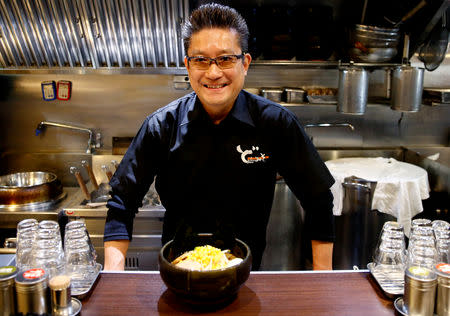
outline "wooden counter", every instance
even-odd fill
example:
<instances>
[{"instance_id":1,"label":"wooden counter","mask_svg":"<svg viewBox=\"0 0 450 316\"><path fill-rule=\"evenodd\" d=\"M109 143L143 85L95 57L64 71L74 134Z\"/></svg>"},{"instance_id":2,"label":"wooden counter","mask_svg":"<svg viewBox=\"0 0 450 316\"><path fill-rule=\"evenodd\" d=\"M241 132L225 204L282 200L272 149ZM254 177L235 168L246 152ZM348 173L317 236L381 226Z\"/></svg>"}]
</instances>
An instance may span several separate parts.
<instances>
[{"instance_id":1,"label":"wooden counter","mask_svg":"<svg viewBox=\"0 0 450 316\"><path fill-rule=\"evenodd\" d=\"M167 289L160 277L159 272L115 273L102 273L91 294L82 300L82 315L179 315L183 314L248 315L396 315L392 300L384 296L369 272L365 271L354 271L342 272L334 271L322 273L309 271L307 272L252 272L248 280L240 290L236 298L229 305L213 310L201 310L184 304L171 292Z\"/></svg>"}]
</instances>

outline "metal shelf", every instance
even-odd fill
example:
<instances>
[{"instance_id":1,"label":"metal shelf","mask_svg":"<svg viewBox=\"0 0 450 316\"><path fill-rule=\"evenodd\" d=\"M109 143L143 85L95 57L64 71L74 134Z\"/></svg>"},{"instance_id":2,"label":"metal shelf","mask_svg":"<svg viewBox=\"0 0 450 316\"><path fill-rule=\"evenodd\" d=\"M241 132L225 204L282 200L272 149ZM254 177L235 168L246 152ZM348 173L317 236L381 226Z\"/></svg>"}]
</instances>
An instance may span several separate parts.
<instances>
[{"instance_id":1,"label":"metal shelf","mask_svg":"<svg viewBox=\"0 0 450 316\"><path fill-rule=\"evenodd\" d=\"M286 67L298 69L299 68L315 68L332 69L336 69L342 66L349 66L369 68L388 68L395 67L403 65L399 63L364 63L352 62L330 61L297 61L275 60L253 60L250 67Z\"/></svg>"}]
</instances>

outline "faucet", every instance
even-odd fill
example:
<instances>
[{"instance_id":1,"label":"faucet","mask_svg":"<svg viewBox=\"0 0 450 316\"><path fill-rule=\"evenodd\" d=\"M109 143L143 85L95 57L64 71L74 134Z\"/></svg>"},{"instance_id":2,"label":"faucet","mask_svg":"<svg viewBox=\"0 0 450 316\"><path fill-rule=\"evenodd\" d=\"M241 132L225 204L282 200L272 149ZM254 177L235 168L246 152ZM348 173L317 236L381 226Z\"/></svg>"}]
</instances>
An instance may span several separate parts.
<instances>
[{"instance_id":1,"label":"faucet","mask_svg":"<svg viewBox=\"0 0 450 316\"><path fill-rule=\"evenodd\" d=\"M94 131L91 129L69 125L61 123L45 121L41 121L38 125L35 132L36 136L37 136L42 132L45 130L46 126L50 126L71 129L81 131L83 131L89 133L88 147L86 151L86 153L91 154L95 149L96 148L100 148L101 146L101 133L97 133L94 138Z\"/></svg>"},{"instance_id":2,"label":"faucet","mask_svg":"<svg viewBox=\"0 0 450 316\"><path fill-rule=\"evenodd\" d=\"M310 124L304 125L304 128L321 127L347 127L354 131L355 129L353 125L349 123L319 123L315 124Z\"/></svg>"}]
</instances>

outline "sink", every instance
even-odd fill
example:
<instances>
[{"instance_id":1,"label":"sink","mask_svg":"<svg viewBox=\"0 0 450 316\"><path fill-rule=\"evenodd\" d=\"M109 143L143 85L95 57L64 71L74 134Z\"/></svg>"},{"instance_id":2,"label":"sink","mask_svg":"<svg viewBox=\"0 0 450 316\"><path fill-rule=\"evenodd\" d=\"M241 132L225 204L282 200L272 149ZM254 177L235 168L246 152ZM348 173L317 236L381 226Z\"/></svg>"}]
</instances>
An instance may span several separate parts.
<instances>
[{"instance_id":1,"label":"sink","mask_svg":"<svg viewBox=\"0 0 450 316\"><path fill-rule=\"evenodd\" d=\"M342 158L359 157L378 157L391 158L421 167L427 171L431 190L435 192L445 192L450 193L450 147L417 147L375 148L317 148L319 154L324 161Z\"/></svg>"},{"instance_id":2,"label":"sink","mask_svg":"<svg viewBox=\"0 0 450 316\"><path fill-rule=\"evenodd\" d=\"M435 192L445 192L450 194L450 147L410 147L405 152L405 160L410 163L414 164L423 168L427 171L431 190Z\"/></svg>"},{"instance_id":3,"label":"sink","mask_svg":"<svg viewBox=\"0 0 450 316\"><path fill-rule=\"evenodd\" d=\"M43 171L55 173L62 183L64 187L74 187L78 186L75 176L69 173L69 168L72 166L76 166L81 171L82 175L85 180L89 179L87 173L82 168L81 161L85 160L91 163L92 159L91 160L92 155L83 153L46 152L38 153L6 152L1 155L0 160L0 174L3 175L17 172L28 171Z\"/></svg>"},{"instance_id":4,"label":"sink","mask_svg":"<svg viewBox=\"0 0 450 316\"><path fill-rule=\"evenodd\" d=\"M320 146L317 150L323 161L326 161L335 159L355 157L376 157L393 158L400 161L404 161L404 153L405 149L401 147L395 148L320 148Z\"/></svg>"}]
</instances>

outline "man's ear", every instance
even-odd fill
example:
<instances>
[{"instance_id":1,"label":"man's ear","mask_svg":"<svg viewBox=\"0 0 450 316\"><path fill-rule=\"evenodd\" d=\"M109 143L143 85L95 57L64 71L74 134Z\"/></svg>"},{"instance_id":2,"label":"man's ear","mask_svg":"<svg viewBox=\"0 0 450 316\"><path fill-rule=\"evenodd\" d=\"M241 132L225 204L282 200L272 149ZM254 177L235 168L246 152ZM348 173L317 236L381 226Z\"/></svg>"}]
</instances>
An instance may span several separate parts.
<instances>
[{"instance_id":1,"label":"man's ear","mask_svg":"<svg viewBox=\"0 0 450 316\"><path fill-rule=\"evenodd\" d=\"M248 53L247 52L244 56L243 63L245 75L247 75L247 72L249 67L252 60L252 58L250 54Z\"/></svg>"},{"instance_id":2,"label":"man's ear","mask_svg":"<svg viewBox=\"0 0 450 316\"><path fill-rule=\"evenodd\" d=\"M185 55L184 60L184 64L187 69L189 68L188 65L187 55L186 57Z\"/></svg>"}]
</instances>

